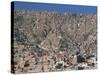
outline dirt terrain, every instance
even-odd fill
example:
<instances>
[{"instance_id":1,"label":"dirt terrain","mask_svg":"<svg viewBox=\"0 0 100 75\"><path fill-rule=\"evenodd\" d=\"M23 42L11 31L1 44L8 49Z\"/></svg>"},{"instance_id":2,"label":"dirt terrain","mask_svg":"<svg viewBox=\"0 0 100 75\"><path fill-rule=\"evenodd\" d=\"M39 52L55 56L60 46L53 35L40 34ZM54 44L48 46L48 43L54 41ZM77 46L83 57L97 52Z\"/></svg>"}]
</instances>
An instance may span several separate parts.
<instances>
[{"instance_id":1,"label":"dirt terrain","mask_svg":"<svg viewBox=\"0 0 100 75\"><path fill-rule=\"evenodd\" d=\"M13 37L14 43L14 48L12 45L12 49L14 52L14 64L12 64L12 68L13 66L14 68L15 73L19 73L36 72L49 72L54 71L73 70L94 69L98 68L97 67L97 15L93 14L69 14L65 13L49 12L39 12L24 10L18 10L14 11L14 39Z\"/></svg>"}]
</instances>

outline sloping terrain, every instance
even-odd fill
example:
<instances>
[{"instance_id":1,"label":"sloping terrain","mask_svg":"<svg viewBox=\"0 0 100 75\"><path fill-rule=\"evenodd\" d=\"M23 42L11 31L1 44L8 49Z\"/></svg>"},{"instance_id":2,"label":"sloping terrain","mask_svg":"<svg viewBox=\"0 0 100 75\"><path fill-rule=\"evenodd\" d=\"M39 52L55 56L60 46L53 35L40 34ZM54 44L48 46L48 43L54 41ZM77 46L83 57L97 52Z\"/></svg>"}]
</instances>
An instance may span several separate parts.
<instances>
[{"instance_id":1,"label":"sloping terrain","mask_svg":"<svg viewBox=\"0 0 100 75\"><path fill-rule=\"evenodd\" d=\"M50 12L38 12L22 10L17 10L15 11L14 12L14 60L14 65L15 69L14 69L16 73L27 72L38 72L51 71L62 70L85 69L89 69L96 68L96 63L94 63L97 59L97 15L87 14L81 15L83 14L73 14ZM82 66L85 65L85 67Z\"/></svg>"}]
</instances>

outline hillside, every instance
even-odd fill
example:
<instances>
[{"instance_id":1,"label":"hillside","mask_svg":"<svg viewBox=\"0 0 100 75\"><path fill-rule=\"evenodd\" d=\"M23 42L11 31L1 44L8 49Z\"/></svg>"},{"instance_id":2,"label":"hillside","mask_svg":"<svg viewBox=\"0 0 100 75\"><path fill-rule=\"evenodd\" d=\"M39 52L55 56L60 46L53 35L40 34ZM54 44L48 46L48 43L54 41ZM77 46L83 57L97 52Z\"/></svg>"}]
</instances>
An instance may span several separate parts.
<instances>
[{"instance_id":1,"label":"hillside","mask_svg":"<svg viewBox=\"0 0 100 75\"><path fill-rule=\"evenodd\" d=\"M62 70L63 67L59 68L59 65L57 68L57 63L64 62L64 68L65 70L70 69L77 69L78 63L74 57L77 54L81 56L85 59L86 64L89 59L89 57L94 55L95 59L97 59L97 15L87 14L72 14L52 12L38 12L22 10L17 10L15 11L14 12L14 50L15 54L14 56L15 62L14 66L16 66L15 71L19 73L20 72L36 72L49 71ZM25 66L26 62L28 64ZM32 66L33 62L34 64L32 68ZM76 64L77 64L77 66L73 66ZM88 66L89 69L91 66ZM42 62L42 64L38 64ZM93 69L94 67L94 66L92 67ZM37 68L41 67L40 68L40 69ZM35 69L34 67L35 65ZM31 67L31 71L30 69Z\"/></svg>"}]
</instances>

